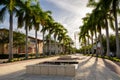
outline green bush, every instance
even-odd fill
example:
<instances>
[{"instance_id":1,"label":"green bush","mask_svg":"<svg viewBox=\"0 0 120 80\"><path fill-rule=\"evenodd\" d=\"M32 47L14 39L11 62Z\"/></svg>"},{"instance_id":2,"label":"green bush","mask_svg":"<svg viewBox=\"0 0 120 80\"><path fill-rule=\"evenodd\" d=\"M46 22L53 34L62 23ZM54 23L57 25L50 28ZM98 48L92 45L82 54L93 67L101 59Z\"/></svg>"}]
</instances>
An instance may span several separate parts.
<instances>
[{"instance_id":1,"label":"green bush","mask_svg":"<svg viewBox=\"0 0 120 80\"><path fill-rule=\"evenodd\" d=\"M0 59L8 59L9 55L8 57L8 54L0 54Z\"/></svg>"},{"instance_id":2,"label":"green bush","mask_svg":"<svg viewBox=\"0 0 120 80\"><path fill-rule=\"evenodd\" d=\"M0 54L0 59L8 59L9 58L9 54ZM20 58L25 57L25 54L13 54L13 57L16 58ZM36 55L34 54L29 54L30 57L34 57Z\"/></svg>"},{"instance_id":3,"label":"green bush","mask_svg":"<svg viewBox=\"0 0 120 80\"><path fill-rule=\"evenodd\" d=\"M25 54L13 54L14 58L26 57L25 56Z\"/></svg>"}]
</instances>

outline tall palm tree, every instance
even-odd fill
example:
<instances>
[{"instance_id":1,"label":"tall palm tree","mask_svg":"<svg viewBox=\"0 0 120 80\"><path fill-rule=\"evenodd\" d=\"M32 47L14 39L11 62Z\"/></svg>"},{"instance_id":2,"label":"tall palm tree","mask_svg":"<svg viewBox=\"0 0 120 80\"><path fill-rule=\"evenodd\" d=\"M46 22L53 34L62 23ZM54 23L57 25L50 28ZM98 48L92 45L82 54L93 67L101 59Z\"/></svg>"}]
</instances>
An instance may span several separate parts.
<instances>
[{"instance_id":1,"label":"tall palm tree","mask_svg":"<svg viewBox=\"0 0 120 80\"><path fill-rule=\"evenodd\" d=\"M48 35L45 37L49 40L46 41L48 41L47 45L48 43L48 51L47 51L49 54L50 56L51 52L51 36L53 28L53 24L52 20L48 19L46 22L46 24L44 28L41 30L44 32L48 32Z\"/></svg>"},{"instance_id":2,"label":"tall palm tree","mask_svg":"<svg viewBox=\"0 0 120 80\"><path fill-rule=\"evenodd\" d=\"M103 12L106 12L111 11L114 17L115 21L115 27L116 41L116 53L118 58L120 58L120 56L119 51L120 53L119 49L120 45L119 47L119 41L118 28L117 14L117 10L119 10L120 5L119 7L120 1L120 0L99 0L99 2L97 2L94 0L89 0L89 2L88 6L92 6L96 7L97 5L97 9L98 9L102 8L100 9L105 11ZM109 46L108 43L109 42L107 39L107 46ZM107 49L107 55L109 51ZM104 21L107 22L107 20ZM107 31L106 33L108 33ZM112 9L111 10L111 8L112 8ZM107 25L107 24L106 23L106 25ZM106 30L107 30L107 29L106 28Z\"/></svg>"},{"instance_id":3,"label":"tall palm tree","mask_svg":"<svg viewBox=\"0 0 120 80\"><path fill-rule=\"evenodd\" d=\"M97 9L101 9L101 14L100 18L103 22L103 23L102 27L103 25L106 30L106 34L107 48L107 55L109 56L110 51L109 38L109 32L108 19L111 25L112 24L113 26L111 19L112 21L112 16L110 14L110 9L109 9L111 5L110 3L112 2L107 0L103 1L105 0L99 0L101 1L97 4L100 5L96 7L100 7ZM113 28L112 25L111 27ZM106 6L106 4L107 4L107 5Z\"/></svg>"},{"instance_id":4,"label":"tall palm tree","mask_svg":"<svg viewBox=\"0 0 120 80\"><path fill-rule=\"evenodd\" d=\"M38 44L37 35L37 31L39 31L40 27L41 20L40 22L42 10L40 7L39 2L37 2L37 4L32 6L31 9L32 7L32 15L33 25L35 29L35 38L36 52L36 58L38 58Z\"/></svg>"},{"instance_id":5,"label":"tall palm tree","mask_svg":"<svg viewBox=\"0 0 120 80\"><path fill-rule=\"evenodd\" d=\"M69 54L71 53L70 49L72 41L73 42L71 38L67 35L66 34L63 40L63 44L65 45L65 52L67 48L68 51L66 51L70 53Z\"/></svg>"},{"instance_id":6,"label":"tall palm tree","mask_svg":"<svg viewBox=\"0 0 120 80\"><path fill-rule=\"evenodd\" d=\"M1 10L0 11L0 21L3 21L4 19L5 14L8 10L9 14L9 60L12 60L13 56L12 52L13 44L13 16L15 12L18 8L16 7L20 7L20 4L23 3L19 0L1 0L0 2L0 6L1 4L3 6ZM7 10L7 11L6 12L6 10Z\"/></svg>"},{"instance_id":7,"label":"tall palm tree","mask_svg":"<svg viewBox=\"0 0 120 80\"><path fill-rule=\"evenodd\" d=\"M56 45L57 39L58 35L59 37L59 32L62 32L63 31L63 27L60 23L56 22L53 23L54 29L53 28L52 33L54 36L54 42L55 48L58 48L57 47L57 43ZM56 49L55 50L55 55L57 53L57 49Z\"/></svg>"},{"instance_id":8,"label":"tall palm tree","mask_svg":"<svg viewBox=\"0 0 120 80\"><path fill-rule=\"evenodd\" d=\"M101 29L100 28L102 28L100 27L101 25L102 27L106 28L106 36L108 37L106 39L107 40L107 54L109 54L110 53L110 48L109 48L110 46L109 46L109 30L108 30L108 21L107 20L108 19L108 16L107 17L108 13L110 10L109 10L109 7L110 7L110 1L107 0L99 0L98 4L97 2L95 2L94 0L89 0L89 4L88 5L91 6L91 5L95 7L93 14L95 14L97 17L95 20L97 19L98 20L98 23L99 25L98 25L98 29L99 29L100 35L101 36ZM100 36L100 43L102 41ZM93 4L93 3L95 3ZM99 23L100 23L100 24Z\"/></svg>"},{"instance_id":9,"label":"tall palm tree","mask_svg":"<svg viewBox=\"0 0 120 80\"><path fill-rule=\"evenodd\" d=\"M118 7L120 7L119 4L120 4L120 0L111 0L113 1L112 4L113 10L112 8L113 12L113 15L115 19L115 30L116 34L115 32L116 36L116 54L119 59L120 57L120 52L119 48L120 50L119 40L118 27L117 12Z\"/></svg>"},{"instance_id":10,"label":"tall palm tree","mask_svg":"<svg viewBox=\"0 0 120 80\"><path fill-rule=\"evenodd\" d=\"M65 48L64 41L65 38L67 33L67 29L65 29L61 24L61 28L58 34L57 40L59 41L59 45L63 44L62 47L62 49L63 47L62 52L66 52Z\"/></svg>"},{"instance_id":11,"label":"tall palm tree","mask_svg":"<svg viewBox=\"0 0 120 80\"><path fill-rule=\"evenodd\" d=\"M29 0L30 1L25 1L20 9L17 13L18 18L17 22L18 20L18 28L22 28L23 26L24 25L25 25L26 37L25 50L25 54L26 52L25 58L28 59L28 29L31 30L32 28L32 23L31 25L32 21L31 23L32 19L32 12L31 5L31 1Z\"/></svg>"},{"instance_id":12,"label":"tall palm tree","mask_svg":"<svg viewBox=\"0 0 120 80\"><path fill-rule=\"evenodd\" d=\"M45 11L41 13L42 18L41 21L42 28L41 32L43 32L43 55L45 55L44 45L45 39L44 35L45 36L46 29L47 31L46 27L48 24L48 20L52 19L51 18L50 14L51 16L51 11Z\"/></svg>"},{"instance_id":13,"label":"tall palm tree","mask_svg":"<svg viewBox=\"0 0 120 80\"><path fill-rule=\"evenodd\" d=\"M50 20L48 23L48 29L49 41L48 39L49 43L48 42L49 46L49 50L47 51L49 51L49 55L51 55L51 44L52 46L51 41L52 30L54 29L53 23L54 22Z\"/></svg>"},{"instance_id":14,"label":"tall palm tree","mask_svg":"<svg viewBox=\"0 0 120 80\"><path fill-rule=\"evenodd\" d=\"M88 31L87 33L88 30L86 24L82 26L80 26L79 41L81 41L81 43L83 46L84 47L85 46L84 51L85 55L87 53L87 49L86 48L87 44L87 40L86 37L88 34L87 35Z\"/></svg>"}]
</instances>

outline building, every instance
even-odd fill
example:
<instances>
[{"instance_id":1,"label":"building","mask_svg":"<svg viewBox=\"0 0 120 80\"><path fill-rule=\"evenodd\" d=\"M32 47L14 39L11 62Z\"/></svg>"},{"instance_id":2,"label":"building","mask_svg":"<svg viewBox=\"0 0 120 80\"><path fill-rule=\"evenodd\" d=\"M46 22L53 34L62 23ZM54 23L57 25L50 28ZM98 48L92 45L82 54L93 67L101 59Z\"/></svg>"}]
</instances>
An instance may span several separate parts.
<instances>
[{"instance_id":1,"label":"building","mask_svg":"<svg viewBox=\"0 0 120 80\"><path fill-rule=\"evenodd\" d=\"M5 29L0 29L0 41L1 39L0 44L0 54L8 54L8 50L9 52L8 47L9 49L8 45L9 45L7 40L5 44L4 42L3 44L2 39L4 39L5 34L8 33L7 36L6 34L6 39L9 39L9 35L8 34L9 34L9 30ZM36 52L35 49L35 38L34 37L28 36L28 53L35 53ZM13 47L13 54L24 54L25 52L25 45L20 45L17 47ZM39 39L37 39L38 41L38 45L37 43L38 49L38 53L42 53L43 45L43 40ZM15 31L14 30L13 34L17 33ZM2 35L4 36L1 36Z\"/></svg>"},{"instance_id":2,"label":"building","mask_svg":"<svg viewBox=\"0 0 120 80\"><path fill-rule=\"evenodd\" d=\"M36 53L35 48L35 38L33 37L28 36L28 53ZM42 53L43 47L43 41L39 39L36 40L38 40L37 43L38 41L37 47L38 45L38 53ZM25 53L25 47L24 50L21 46L18 50L18 53Z\"/></svg>"},{"instance_id":3,"label":"building","mask_svg":"<svg viewBox=\"0 0 120 80\"><path fill-rule=\"evenodd\" d=\"M57 42L55 43L53 40L50 45L49 42L45 43L44 45L44 49L45 53L49 53L49 51L53 54L57 53L55 54L63 53L63 49L64 50L62 45Z\"/></svg>"}]
</instances>

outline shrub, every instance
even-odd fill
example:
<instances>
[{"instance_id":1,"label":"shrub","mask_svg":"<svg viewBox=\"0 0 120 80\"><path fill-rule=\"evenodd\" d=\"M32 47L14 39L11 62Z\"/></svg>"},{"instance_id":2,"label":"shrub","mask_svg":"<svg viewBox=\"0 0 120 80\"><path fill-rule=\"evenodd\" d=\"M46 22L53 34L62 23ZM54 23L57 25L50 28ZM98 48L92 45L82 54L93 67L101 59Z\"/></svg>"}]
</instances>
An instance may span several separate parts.
<instances>
[{"instance_id":1,"label":"shrub","mask_svg":"<svg viewBox=\"0 0 120 80\"><path fill-rule=\"evenodd\" d=\"M8 57L8 54L0 54L0 59L8 59L9 55Z\"/></svg>"}]
</instances>

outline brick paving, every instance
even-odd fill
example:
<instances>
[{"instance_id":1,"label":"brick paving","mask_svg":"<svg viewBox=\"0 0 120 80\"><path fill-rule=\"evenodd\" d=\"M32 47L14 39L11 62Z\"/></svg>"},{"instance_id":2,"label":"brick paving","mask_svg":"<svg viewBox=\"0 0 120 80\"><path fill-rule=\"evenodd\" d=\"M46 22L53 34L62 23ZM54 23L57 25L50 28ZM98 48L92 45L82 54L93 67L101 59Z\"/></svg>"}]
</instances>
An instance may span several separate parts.
<instances>
[{"instance_id":1,"label":"brick paving","mask_svg":"<svg viewBox=\"0 0 120 80\"><path fill-rule=\"evenodd\" d=\"M0 80L120 80L120 76L119 72L120 66L111 61L107 60L103 60L98 58L92 57L88 57L80 55L73 55L75 56L79 56L79 58L80 58L78 67L76 76L74 77L69 77L53 76L45 76L35 75L25 74L25 66L28 65L35 64L41 62L50 60L54 60L55 59L59 57L53 57L49 58L39 59L27 61L23 61L15 63L4 64L4 66L0 65ZM113 65L113 67L114 67L116 71L113 70L108 66ZM118 73L116 72L117 70L118 72Z\"/></svg>"}]
</instances>

